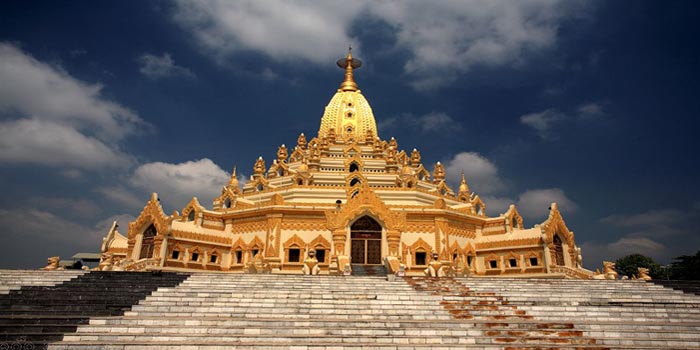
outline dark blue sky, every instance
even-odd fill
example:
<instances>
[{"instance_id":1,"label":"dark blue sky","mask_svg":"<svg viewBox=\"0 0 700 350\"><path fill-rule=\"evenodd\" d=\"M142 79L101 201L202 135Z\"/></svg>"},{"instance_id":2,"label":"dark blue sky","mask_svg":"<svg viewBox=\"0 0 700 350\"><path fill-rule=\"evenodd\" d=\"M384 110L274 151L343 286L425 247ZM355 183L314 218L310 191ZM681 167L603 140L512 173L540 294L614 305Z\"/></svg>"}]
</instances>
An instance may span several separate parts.
<instances>
[{"instance_id":1,"label":"dark blue sky","mask_svg":"<svg viewBox=\"0 0 700 350\"><path fill-rule=\"evenodd\" d=\"M334 63L352 42L355 55L365 62L355 76L375 113L382 138L396 137L402 150L420 149L425 164L443 161L453 182L464 168L472 190L484 197L490 214L497 215L516 202L529 227L546 219L548 202L557 201L583 250L587 267L636 251L667 262L671 257L700 250L700 237L696 223L700 218L698 147L700 75L698 69L699 11L695 2L541 1L398 2L215 2L93 2L5 1L0 7L0 180L4 184L0 202L0 236L8 252L0 257L0 267L35 267L52 253L67 257L76 251L94 251L111 220L119 218L125 232L127 221L138 213L152 191L159 191L167 212L181 209L194 194L208 206L234 165L246 176L259 155L271 160L279 144L293 145L300 131L315 136L323 110L343 77Z\"/></svg>"}]
</instances>

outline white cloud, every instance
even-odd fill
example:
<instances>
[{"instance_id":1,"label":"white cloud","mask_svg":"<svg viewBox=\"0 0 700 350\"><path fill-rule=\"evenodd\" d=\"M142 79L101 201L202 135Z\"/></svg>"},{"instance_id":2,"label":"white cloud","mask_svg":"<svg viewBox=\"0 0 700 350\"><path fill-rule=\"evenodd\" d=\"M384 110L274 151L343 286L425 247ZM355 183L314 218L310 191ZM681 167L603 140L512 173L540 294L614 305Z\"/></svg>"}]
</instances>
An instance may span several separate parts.
<instances>
[{"instance_id":1,"label":"white cloud","mask_svg":"<svg viewBox=\"0 0 700 350\"><path fill-rule=\"evenodd\" d=\"M131 160L113 144L142 129L146 124L132 111L103 97L101 93L102 85L90 84L77 80L61 69L39 61L10 44L0 42L0 81L6 82L0 85L0 113L5 119L0 124L0 160L8 162L23 162L52 165L69 165L75 168L96 170L102 167L111 169L128 165Z\"/></svg>"},{"instance_id":2,"label":"white cloud","mask_svg":"<svg viewBox=\"0 0 700 350\"><path fill-rule=\"evenodd\" d=\"M193 196L197 197L203 205L210 206L213 198L220 194L221 188L228 183L230 175L208 158L176 164L158 162L143 164L136 169L130 182L135 186L153 192L158 192L163 203L178 209L182 208Z\"/></svg>"},{"instance_id":3,"label":"white cloud","mask_svg":"<svg viewBox=\"0 0 700 350\"><path fill-rule=\"evenodd\" d=\"M522 1L476 0L474 1L447 1L433 2L417 1L395 2L372 2L369 8L372 14L386 21L397 29L398 46L408 50L413 54L405 66L405 71L418 77L414 85L418 88L430 88L450 80L455 71L466 72L476 65L485 65L494 66L520 63L525 57L527 53L549 47L555 42L558 24L579 7L576 2L540 1Z\"/></svg>"},{"instance_id":4,"label":"white cloud","mask_svg":"<svg viewBox=\"0 0 700 350\"><path fill-rule=\"evenodd\" d=\"M548 109L541 112L526 114L520 117L520 122L525 125L531 127L537 131L538 135L544 139L550 138L552 135L550 131L555 124L566 119L566 116L554 109Z\"/></svg>"},{"instance_id":5,"label":"white cloud","mask_svg":"<svg viewBox=\"0 0 700 350\"><path fill-rule=\"evenodd\" d=\"M482 199L486 205L486 213L489 215L498 215L506 212L511 204L515 204L517 202L511 198L505 197L487 196L483 196Z\"/></svg>"},{"instance_id":6,"label":"white cloud","mask_svg":"<svg viewBox=\"0 0 700 350\"><path fill-rule=\"evenodd\" d=\"M362 1L354 2L326 1L322 2L304 1L232 1L216 0L206 2L179 1L173 18L183 26L191 31L199 44L219 57L245 50L260 52L277 61L286 61L303 60L317 63L328 64L336 59L340 50L347 44L355 41L346 33L354 17L365 7Z\"/></svg>"},{"instance_id":7,"label":"white cloud","mask_svg":"<svg viewBox=\"0 0 700 350\"><path fill-rule=\"evenodd\" d=\"M0 112L18 114L25 117L31 117L71 126L80 131L88 131L103 139L117 140L137 131L143 122L134 112L101 96L102 85L96 84L91 85L75 79L62 70L43 63L24 53L14 46L6 43L0 43L0 81L13 83L0 84Z\"/></svg>"},{"instance_id":8,"label":"white cloud","mask_svg":"<svg viewBox=\"0 0 700 350\"><path fill-rule=\"evenodd\" d=\"M592 102L579 106L577 109L579 119L583 120L600 118L606 115L601 104L599 103Z\"/></svg>"},{"instance_id":9,"label":"white cloud","mask_svg":"<svg viewBox=\"0 0 700 350\"><path fill-rule=\"evenodd\" d=\"M34 119L19 119L0 122L0 162L16 162L58 166L70 166L88 170L111 169L129 166L132 162L130 157L107 145L96 138L84 135L72 127L49 121Z\"/></svg>"},{"instance_id":10,"label":"white cloud","mask_svg":"<svg viewBox=\"0 0 700 350\"><path fill-rule=\"evenodd\" d=\"M565 195L564 191L558 188L550 188L548 189L541 189L529 190L520 194L516 205L519 211L524 217L537 220L546 218L549 213L549 208L552 203L557 203L558 208L561 212L566 213L575 212L578 208L577 204L575 203Z\"/></svg>"},{"instance_id":11,"label":"white cloud","mask_svg":"<svg viewBox=\"0 0 700 350\"><path fill-rule=\"evenodd\" d=\"M175 20L191 32L200 44L220 58L235 52L247 50L260 52L277 61L302 60L327 65L340 55L339 48L350 42L358 43L349 33L353 23L369 17L386 22L394 29L396 36L395 48L409 52L404 68L405 72L414 78L414 88L425 89L440 86L454 79L454 74L468 72L474 65L518 65L525 59L528 53L552 46L556 40L557 30L561 22L582 8L580 1L523 0L515 2L502 0L442 1L438 2L412 1L390 2L355 1L351 2L337 1L314 2L310 1L225 1L193 2L180 0L174 15Z\"/></svg>"},{"instance_id":12,"label":"white cloud","mask_svg":"<svg viewBox=\"0 0 700 350\"><path fill-rule=\"evenodd\" d=\"M426 133L435 132L460 131L462 128L461 124L445 113L439 112L433 112L417 117L410 114L406 114L399 116L384 119L379 123L378 128L381 130L395 129L401 127L409 128L413 130L418 130Z\"/></svg>"},{"instance_id":13,"label":"white cloud","mask_svg":"<svg viewBox=\"0 0 700 350\"><path fill-rule=\"evenodd\" d=\"M115 202L123 205L130 208L137 210L144 206L150 197L146 196L140 198L132 192L132 190L125 188L121 186L116 186L112 187L101 187L96 189L95 191L103 195L108 199Z\"/></svg>"},{"instance_id":14,"label":"white cloud","mask_svg":"<svg viewBox=\"0 0 700 350\"><path fill-rule=\"evenodd\" d=\"M453 184L459 184L461 177L461 172L464 171L466 179L469 185L471 191L484 195L496 193L505 189L505 182L499 177L497 168L492 162L479 154L474 152L463 152L456 155L451 159L445 162L445 167L447 179Z\"/></svg>"},{"instance_id":15,"label":"white cloud","mask_svg":"<svg viewBox=\"0 0 700 350\"><path fill-rule=\"evenodd\" d=\"M147 77L151 79L157 79L177 76L194 77L194 74L189 69L176 65L169 53L164 53L163 56L158 56L151 54L145 53L138 57L138 60L141 65L139 71Z\"/></svg>"}]
</instances>

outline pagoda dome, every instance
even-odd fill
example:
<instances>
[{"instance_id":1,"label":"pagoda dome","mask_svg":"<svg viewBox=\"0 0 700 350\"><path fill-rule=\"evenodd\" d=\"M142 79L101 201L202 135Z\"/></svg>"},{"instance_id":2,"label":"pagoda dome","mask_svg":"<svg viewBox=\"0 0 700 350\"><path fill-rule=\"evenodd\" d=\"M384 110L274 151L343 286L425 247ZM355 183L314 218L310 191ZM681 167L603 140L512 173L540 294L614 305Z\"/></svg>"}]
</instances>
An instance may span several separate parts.
<instances>
[{"instance_id":1,"label":"pagoda dome","mask_svg":"<svg viewBox=\"0 0 700 350\"><path fill-rule=\"evenodd\" d=\"M353 74L353 70L361 66L361 61L353 58L349 51L347 56L337 62L338 66L345 69L345 79L336 93L325 108L324 114L322 118L318 136L322 138L328 136L330 129L334 130L335 134L344 139L352 138L358 140L364 139L370 130L374 135L378 135L375 119L371 108L368 102L362 94L354 80Z\"/></svg>"}]
</instances>

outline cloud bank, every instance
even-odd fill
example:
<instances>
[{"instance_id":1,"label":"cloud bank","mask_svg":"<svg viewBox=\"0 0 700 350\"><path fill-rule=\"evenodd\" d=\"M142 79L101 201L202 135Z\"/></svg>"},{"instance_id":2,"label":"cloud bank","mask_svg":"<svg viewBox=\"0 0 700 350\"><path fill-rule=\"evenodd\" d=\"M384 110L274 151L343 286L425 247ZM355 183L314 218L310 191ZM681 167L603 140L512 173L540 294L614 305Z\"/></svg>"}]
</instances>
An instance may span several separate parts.
<instances>
[{"instance_id":1,"label":"cloud bank","mask_svg":"<svg viewBox=\"0 0 700 350\"><path fill-rule=\"evenodd\" d=\"M0 42L0 81L4 82L0 87L0 160L7 162L30 163L55 166L65 164L84 169L112 168L128 166L131 162L130 157L119 150L116 144L127 136L134 134L146 124L135 112L102 96L100 84L88 84L72 77L60 68L40 62L13 45Z\"/></svg>"},{"instance_id":2,"label":"cloud bank","mask_svg":"<svg viewBox=\"0 0 700 350\"><path fill-rule=\"evenodd\" d=\"M178 0L173 19L192 34L195 40L207 53L211 53L221 60L232 54L247 51L262 53L274 61L303 61L326 65L336 59L344 45L352 42L356 47L362 44L351 32L352 26L368 18L382 21L392 28L395 38L394 49L409 52L403 67L405 73L413 77L413 86L418 89L428 89L444 85L454 79L454 73L465 73L477 65L496 66L520 64L531 53L545 49L555 44L560 23L585 9L580 1L523 0L515 2L503 0L484 0L427 2L418 0L395 2L357 1L350 2L338 1L227 1L220 0L195 2Z\"/></svg>"}]
</instances>

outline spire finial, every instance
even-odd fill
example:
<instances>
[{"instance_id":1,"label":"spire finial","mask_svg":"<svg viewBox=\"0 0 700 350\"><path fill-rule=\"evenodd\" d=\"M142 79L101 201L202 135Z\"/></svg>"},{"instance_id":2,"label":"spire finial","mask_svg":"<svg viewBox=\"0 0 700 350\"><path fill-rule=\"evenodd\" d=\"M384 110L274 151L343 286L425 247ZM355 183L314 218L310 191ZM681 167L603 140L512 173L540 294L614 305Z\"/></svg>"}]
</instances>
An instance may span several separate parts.
<instances>
[{"instance_id":1,"label":"spire finial","mask_svg":"<svg viewBox=\"0 0 700 350\"><path fill-rule=\"evenodd\" d=\"M353 58L351 51L353 46L349 45L348 50L346 57L337 61L337 65L341 68L345 69L345 79L341 84L339 90L344 91L357 91L360 89L354 80L353 70L359 68L362 63L359 59Z\"/></svg>"}]
</instances>

